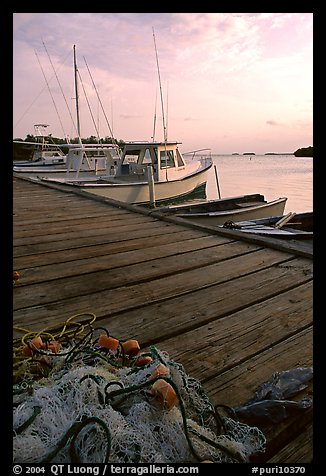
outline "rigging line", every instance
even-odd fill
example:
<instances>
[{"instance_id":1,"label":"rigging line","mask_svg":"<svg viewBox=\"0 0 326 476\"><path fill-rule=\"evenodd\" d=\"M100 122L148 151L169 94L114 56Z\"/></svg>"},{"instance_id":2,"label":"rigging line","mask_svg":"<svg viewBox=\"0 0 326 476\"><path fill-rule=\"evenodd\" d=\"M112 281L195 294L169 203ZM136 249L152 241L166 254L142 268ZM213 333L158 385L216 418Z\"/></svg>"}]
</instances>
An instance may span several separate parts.
<instances>
[{"instance_id":1,"label":"rigging line","mask_svg":"<svg viewBox=\"0 0 326 476\"><path fill-rule=\"evenodd\" d=\"M100 98L95 84L89 68L85 57L83 57L84 60L89 74L94 88L100 105L105 118L107 124L111 135L112 141L116 146L118 145L115 140L113 136L113 132L112 130L106 114L101 100ZM120 155L120 151L118 147L117 146L117 150L119 157Z\"/></svg>"},{"instance_id":2,"label":"rigging line","mask_svg":"<svg viewBox=\"0 0 326 476\"><path fill-rule=\"evenodd\" d=\"M56 112L62 129L64 136L65 137L66 137L68 143L69 143L69 139L67 134L65 132L61 119L60 115L58 110L53 96L50 88L49 83L47 79L42 66L38 55L35 49L34 51L36 56L40 67L49 92L54 106Z\"/></svg>"},{"instance_id":3,"label":"rigging line","mask_svg":"<svg viewBox=\"0 0 326 476\"><path fill-rule=\"evenodd\" d=\"M97 135L99 141L100 143L100 137L98 128L90 105L86 92L79 70L76 71L78 71L78 75L85 97L89 110Z\"/></svg>"},{"instance_id":4,"label":"rigging line","mask_svg":"<svg viewBox=\"0 0 326 476\"><path fill-rule=\"evenodd\" d=\"M27 108L20 118L18 119L14 125L14 129L16 127L25 116L34 104L44 91L45 90L47 86L45 85L41 90L39 93L32 102ZM48 83L50 83L54 77L54 74L48 81ZM64 64L67 59L68 55L67 55L62 64Z\"/></svg>"},{"instance_id":5,"label":"rigging line","mask_svg":"<svg viewBox=\"0 0 326 476\"><path fill-rule=\"evenodd\" d=\"M51 65L53 70L62 94L66 105L75 130L78 135L78 131L77 129L74 121L68 104L64 93L60 82L56 72L49 54L45 44L43 40L42 42L44 47Z\"/></svg>"}]
</instances>

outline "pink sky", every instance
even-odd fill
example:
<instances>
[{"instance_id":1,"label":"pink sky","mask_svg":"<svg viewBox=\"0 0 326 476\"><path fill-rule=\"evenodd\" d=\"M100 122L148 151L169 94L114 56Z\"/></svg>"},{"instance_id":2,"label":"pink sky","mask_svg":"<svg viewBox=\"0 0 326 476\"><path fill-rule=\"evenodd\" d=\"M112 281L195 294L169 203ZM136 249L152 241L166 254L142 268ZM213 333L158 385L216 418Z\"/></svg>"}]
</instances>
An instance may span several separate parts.
<instances>
[{"instance_id":1,"label":"pink sky","mask_svg":"<svg viewBox=\"0 0 326 476\"><path fill-rule=\"evenodd\" d=\"M313 13L13 13L13 137L25 138L28 133L34 133L34 124L41 123L49 124L48 131L55 137L76 136L76 123L73 62L73 45L76 44L77 62L83 85L79 87L82 137L97 136L96 126L101 137L110 136L110 127L116 139L131 140L152 140L154 116L156 110L155 140L163 140L160 94L153 36L154 28L160 71L168 139L182 142L182 151L206 148L217 154L252 152L293 152L298 148L313 145L312 131L313 89ZM87 63L105 111L104 116L84 59ZM87 99L92 111L95 127L87 103Z\"/></svg>"}]
</instances>

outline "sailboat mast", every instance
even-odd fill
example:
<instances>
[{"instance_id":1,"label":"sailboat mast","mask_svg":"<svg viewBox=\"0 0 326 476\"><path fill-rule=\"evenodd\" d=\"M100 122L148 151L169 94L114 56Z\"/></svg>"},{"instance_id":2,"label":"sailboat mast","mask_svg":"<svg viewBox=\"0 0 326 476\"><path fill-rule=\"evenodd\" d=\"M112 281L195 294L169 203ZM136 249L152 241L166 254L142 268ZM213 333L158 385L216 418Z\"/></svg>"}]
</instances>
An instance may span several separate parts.
<instances>
[{"instance_id":1,"label":"sailboat mast","mask_svg":"<svg viewBox=\"0 0 326 476\"><path fill-rule=\"evenodd\" d=\"M78 87L77 72L76 53L76 48L74 44L73 48L74 58L74 69L75 85L76 105L77 125L77 132L80 145L81 143L81 133L80 126L79 107L79 100Z\"/></svg>"}]
</instances>

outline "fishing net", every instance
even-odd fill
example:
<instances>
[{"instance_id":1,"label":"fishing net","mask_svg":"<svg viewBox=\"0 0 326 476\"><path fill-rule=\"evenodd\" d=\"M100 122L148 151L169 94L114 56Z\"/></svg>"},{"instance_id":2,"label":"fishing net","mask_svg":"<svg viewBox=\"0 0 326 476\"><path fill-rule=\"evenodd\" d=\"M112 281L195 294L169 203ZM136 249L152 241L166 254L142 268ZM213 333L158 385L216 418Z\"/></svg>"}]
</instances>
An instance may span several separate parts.
<instances>
[{"instance_id":1,"label":"fishing net","mask_svg":"<svg viewBox=\"0 0 326 476\"><path fill-rule=\"evenodd\" d=\"M90 319L87 326L70 322L57 334L46 332L35 334L30 333L14 343L13 449L14 463L97 463L102 462L123 463L184 463L208 460L215 462L247 462L251 455L265 450L265 437L259 429L220 415L212 404L199 381L188 376L182 365L170 359L168 354L154 346L150 347L148 352L140 352L137 341L132 340L124 342L110 336L106 329L92 326L94 320Z\"/></svg>"}]
</instances>

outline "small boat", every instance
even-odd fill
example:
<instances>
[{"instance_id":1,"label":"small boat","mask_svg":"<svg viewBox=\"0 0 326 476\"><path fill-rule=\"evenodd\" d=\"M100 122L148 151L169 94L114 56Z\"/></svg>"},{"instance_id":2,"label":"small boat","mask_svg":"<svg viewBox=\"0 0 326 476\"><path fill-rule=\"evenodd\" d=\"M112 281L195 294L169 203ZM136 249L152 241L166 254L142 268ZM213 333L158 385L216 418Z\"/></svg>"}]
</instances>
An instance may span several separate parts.
<instances>
[{"instance_id":1,"label":"small boat","mask_svg":"<svg viewBox=\"0 0 326 476\"><path fill-rule=\"evenodd\" d=\"M214 226L223 225L227 222L235 222L241 220L248 220L276 215L283 215L287 199L286 197L281 198L271 201L266 201L263 195L259 194L249 194L240 196L232 197L221 199L187 203L180 205L174 205L163 207L158 209L161 213L178 217L204 225Z\"/></svg>"},{"instance_id":2,"label":"small boat","mask_svg":"<svg viewBox=\"0 0 326 476\"><path fill-rule=\"evenodd\" d=\"M107 157L106 173L102 175L79 176L78 171L85 152L85 146L74 148L68 151L66 177L57 179L49 177L42 178L43 181L59 183L64 185L73 186L91 193L127 203L146 204L166 203L172 200L188 199L196 195L206 196L206 185L212 164L212 158L199 159L186 161L179 150L177 142L167 142L129 142L125 143L121 156L117 158ZM69 163L74 163L75 176L69 169Z\"/></svg>"},{"instance_id":3,"label":"small boat","mask_svg":"<svg viewBox=\"0 0 326 476\"><path fill-rule=\"evenodd\" d=\"M233 222L226 222L223 226L224 228L235 229L242 232L247 233L261 235L276 238L302 240L313 239L313 212L297 213L291 212L286 215L280 216L273 216L265 218L252 220Z\"/></svg>"}]
</instances>

